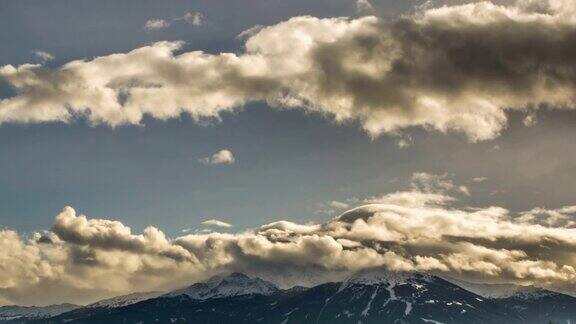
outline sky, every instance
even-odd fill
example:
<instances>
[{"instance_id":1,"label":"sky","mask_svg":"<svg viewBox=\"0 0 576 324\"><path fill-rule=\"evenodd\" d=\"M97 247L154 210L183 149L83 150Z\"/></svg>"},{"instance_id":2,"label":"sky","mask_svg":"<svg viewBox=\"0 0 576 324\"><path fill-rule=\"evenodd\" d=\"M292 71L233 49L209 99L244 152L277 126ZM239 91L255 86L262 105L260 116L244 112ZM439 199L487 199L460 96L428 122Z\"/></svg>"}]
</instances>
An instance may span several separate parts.
<instances>
[{"instance_id":1,"label":"sky","mask_svg":"<svg viewBox=\"0 0 576 324\"><path fill-rule=\"evenodd\" d=\"M394 270L431 271L478 281L532 284L576 293L575 221L576 145L574 139L576 6L569 0L469 1L326 0L304 1L121 1L7 0L0 2L0 44L0 82L0 266L0 299L0 304L44 304L74 301L85 303L123 293L171 289L206 278L210 272L244 271L286 286L336 280L360 268L383 265ZM169 270L175 275L161 278Z\"/></svg>"}]
</instances>

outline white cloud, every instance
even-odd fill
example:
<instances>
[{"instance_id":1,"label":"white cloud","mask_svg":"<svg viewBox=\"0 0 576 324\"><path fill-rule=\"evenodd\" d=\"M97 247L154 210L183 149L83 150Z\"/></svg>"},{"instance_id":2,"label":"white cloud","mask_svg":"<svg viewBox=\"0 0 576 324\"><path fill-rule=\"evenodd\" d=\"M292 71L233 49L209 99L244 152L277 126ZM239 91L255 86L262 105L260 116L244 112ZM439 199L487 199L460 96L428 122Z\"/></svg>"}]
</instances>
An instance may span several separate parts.
<instances>
[{"instance_id":1,"label":"white cloud","mask_svg":"<svg viewBox=\"0 0 576 324\"><path fill-rule=\"evenodd\" d=\"M349 208L349 204L343 202L337 201L331 201L329 204L329 206L334 208L337 209L344 209Z\"/></svg>"},{"instance_id":2,"label":"white cloud","mask_svg":"<svg viewBox=\"0 0 576 324\"><path fill-rule=\"evenodd\" d=\"M411 191L401 191L387 194L380 197L374 197L364 200L365 203L376 204L390 204L402 206L420 207L429 206L436 206L445 205L456 200L454 197L440 193L428 193L417 190L413 190Z\"/></svg>"},{"instance_id":3,"label":"white cloud","mask_svg":"<svg viewBox=\"0 0 576 324\"><path fill-rule=\"evenodd\" d=\"M205 20L204 16L198 12L188 12L180 17L167 20L168 19L153 18L148 20L145 25L145 29L150 31L164 29L170 27L174 23L179 21L183 21L196 27L203 25Z\"/></svg>"},{"instance_id":4,"label":"white cloud","mask_svg":"<svg viewBox=\"0 0 576 324\"><path fill-rule=\"evenodd\" d=\"M207 157L200 159L200 162L209 165L228 164L232 164L235 162L235 158L233 154L230 150L226 149L222 149L216 153L208 157Z\"/></svg>"},{"instance_id":5,"label":"white cloud","mask_svg":"<svg viewBox=\"0 0 576 324\"><path fill-rule=\"evenodd\" d=\"M214 219L208 219L210 220L203 221L202 224L207 226L211 226L229 228L233 226L229 223L222 221Z\"/></svg>"},{"instance_id":6,"label":"white cloud","mask_svg":"<svg viewBox=\"0 0 576 324\"><path fill-rule=\"evenodd\" d=\"M218 119L222 112L235 110L249 102L263 101L274 107L296 108L319 113L338 122L358 121L372 137L384 133L396 134L405 129L418 126L443 132L465 133L471 141L487 140L498 136L506 126L508 111L532 111L537 108L572 109L576 107L573 69L564 68L576 64L572 49L571 35L576 32L576 21L571 14L576 12L576 4L572 1L538 0L539 6L529 5L526 0L507 6L483 2L424 9L391 22L374 17L363 17L359 19L299 17L253 31L246 41L244 53L208 54L198 51L175 54L183 44L176 42L160 42L128 52L99 57L89 61L74 61L56 69L48 69L38 65L4 66L0 68L0 76L14 88L17 95L0 100L0 122L28 123L54 121L69 122L77 118L87 118L91 123L112 125L139 124L144 116L163 120L189 114L195 119ZM471 53L489 53L474 58L474 64L469 64Z\"/></svg>"},{"instance_id":7,"label":"white cloud","mask_svg":"<svg viewBox=\"0 0 576 324\"><path fill-rule=\"evenodd\" d=\"M537 124L538 121L536 113L532 112L528 114L527 114L523 120L523 124L527 127L531 127Z\"/></svg>"},{"instance_id":8,"label":"white cloud","mask_svg":"<svg viewBox=\"0 0 576 324\"><path fill-rule=\"evenodd\" d=\"M198 12L187 12L183 17L175 19L178 20L183 20L190 24L194 26L200 26L204 24L204 18L202 14Z\"/></svg>"},{"instance_id":9,"label":"white cloud","mask_svg":"<svg viewBox=\"0 0 576 324\"><path fill-rule=\"evenodd\" d=\"M413 144L413 140L411 136L409 135L399 135L397 139L396 144L399 148L406 148L412 145Z\"/></svg>"},{"instance_id":10,"label":"white cloud","mask_svg":"<svg viewBox=\"0 0 576 324\"><path fill-rule=\"evenodd\" d=\"M35 56L37 56L43 63L46 62L54 60L54 56L53 55L49 53L44 51L37 50L33 52Z\"/></svg>"},{"instance_id":11,"label":"white cloud","mask_svg":"<svg viewBox=\"0 0 576 324\"><path fill-rule=\"evenodd\" d=\"M371 4L369 0L356 0L356 8L359 13L368 13L373 11L374 9L373 5Z\"/></svg>"},{"instance_id":12,"label":"white cloud","mask_svg":"<svg viewBox=\"0 0 576 324\"><path fill-rule=\"evenodd\" d=\"M486 177L476 177L472 179L473 182L478 183L484 182L488 180L488 178Z\"/></svg>"},{"instance_id":13,"label":"white cloud","mask_svg":"<svg viewBox=\"0 0 576 324\"><path fill-rule=\"evenodd\" d=\"M170 22L167 21L163 19L159 19L153 18L146 21L144 28L147 30L158 30L167 28L170 26Z\"/></svg>"}]
</instances>

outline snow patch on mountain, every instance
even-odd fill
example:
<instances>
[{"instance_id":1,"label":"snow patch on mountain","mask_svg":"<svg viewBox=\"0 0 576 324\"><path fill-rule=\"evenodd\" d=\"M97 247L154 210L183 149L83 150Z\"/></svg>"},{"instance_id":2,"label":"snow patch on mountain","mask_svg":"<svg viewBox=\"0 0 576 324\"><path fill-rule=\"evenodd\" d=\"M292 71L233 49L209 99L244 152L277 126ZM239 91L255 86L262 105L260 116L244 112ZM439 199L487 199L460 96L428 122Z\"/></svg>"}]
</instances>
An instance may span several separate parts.
<instances>
[{"instance_id":1,"label":"snow patch on mountain","mask_svg":"<svg viewBox=\"0 0 576 324\"><path fill-rule=\"evenodd\" d=\"M140 302L146 300L158 297L163 293L159 292L144 292L142 293L134 293L126 295L118 296L107 299L102 300L86 306L86 308L116 308L126 306Z\"/></svg>"},{"instance_id":2,"label":"snow patch on mountain","mask_svg":"<svg viewBox=\"0 0 576 324\"><path fill-rule=\"evenodd\" d=\"M374 299L377 295L379 287L376 287L373 292L367 305L366 304L366 308L362 311L361 316L367 316L371 307L372 303Z\"/></svg>"},{"instance_id":3,"label":"snow patch on mountain","mask_svg":"<svg viewBox=\"0 0 576 324\"><path fill-rule=\"evenodd\" d=\"M427 323L438 324L445 324L445 323L437 321L430 319L422 318L420 319Z\"/></svg>"}]
</instances>

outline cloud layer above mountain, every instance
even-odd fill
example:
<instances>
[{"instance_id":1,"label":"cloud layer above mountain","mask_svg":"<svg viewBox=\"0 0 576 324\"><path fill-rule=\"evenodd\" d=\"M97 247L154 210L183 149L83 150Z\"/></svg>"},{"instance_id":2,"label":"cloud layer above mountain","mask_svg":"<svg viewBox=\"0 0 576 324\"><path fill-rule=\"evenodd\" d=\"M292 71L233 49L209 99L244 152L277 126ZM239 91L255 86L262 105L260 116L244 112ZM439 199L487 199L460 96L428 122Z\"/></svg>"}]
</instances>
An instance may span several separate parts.
<instances>
[{"instance_id":1,"label":"cloud layer above mountain","mask_svg":"<svg viewBox=\"0 0 576 324\"><path fill-rule=\"evenodd\" d=\"M244 53L207 54L200 51L182 52L182 42L159 42L123 53L70 62L55 70L38 65L4 66L0 68L0 77L12 86L16 94L0 101L0 122L34 123L53 121L68 121L82 117L96 124L120 125L140 123L145 115L160 119L175 118L185 113L196 119L218 118L222 112L235 110L249 102L263 101L274 107L297 108L320 113L339 122L356 121L371 135L400 132L408 127L419 126L444 132L462 132L472 140L483 140L497 137L507 123L507 110L520 110L529 113L538 108L573 109L575 105L576 65L576 4L570 0L519 0L510 5L497 5L490 1L423 9L393 21L386 21L377 17L320 19L308 16L295 18L248 33Z\"/></svg>"},{"instance_id":2,"label":"cloud layer above mountain","mask_svg":"<svg viewBox=\"0 0 576 324\"><path fill-rule=\"evenodd\" d=\"M382 266L399 271L427 271L462 278L493 282L517 282L576 291L576 227L574 222L576 207L570 206L554 210L538 208L524 213L514 214L503 208L493 206L484 208L454 207L457 197L467 194L445 177L420 173L414 175L412 187L407 191L366 199L366 203L322 224L299 224L287 221L279 221L239 233L202 232L171 238L155 227L148 227L140 234L132 233L131 229L118 221L87 218L68 206L56 217L52 230L26 237L10 230L0 230L0 299L14 303L86 302L108 296L138 291L173 289L203 279L219 272L241 271L283 284L313 284L330 280L338 280L354 271L376 266Z\"/></svg>"}]
</instances>

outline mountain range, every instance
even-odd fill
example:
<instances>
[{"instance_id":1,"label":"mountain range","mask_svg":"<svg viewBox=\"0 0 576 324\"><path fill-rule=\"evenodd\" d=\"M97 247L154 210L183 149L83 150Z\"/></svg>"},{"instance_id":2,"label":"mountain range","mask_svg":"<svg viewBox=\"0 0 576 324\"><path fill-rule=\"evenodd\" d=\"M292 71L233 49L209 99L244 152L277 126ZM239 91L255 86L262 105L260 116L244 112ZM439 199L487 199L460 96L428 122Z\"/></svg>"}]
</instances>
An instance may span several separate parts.
<instances>
[{"instance_id":1,"label":"mountain range","mask_svg":"<svg viewBox=\"0 0 576 324\"><path fill-rule=\"evenodd\" d=\"M538 288L509 285L474 284L455 280L448 280L432 275L420 273L398 273L377 269L359 272L342 282L331 282L308 288L300 287L281 289L269 282L239 273L214 277L205 282L196 283L191 286L165 293L156 292L140 293L112 298L85 306L67 304L44 307L0 306L0 322L9 323L241 323L287 324L292 323L344 324L377 323L467 323L521 324L576 323L576 298L571 296Z\"/></svg>"}]
</instances>

